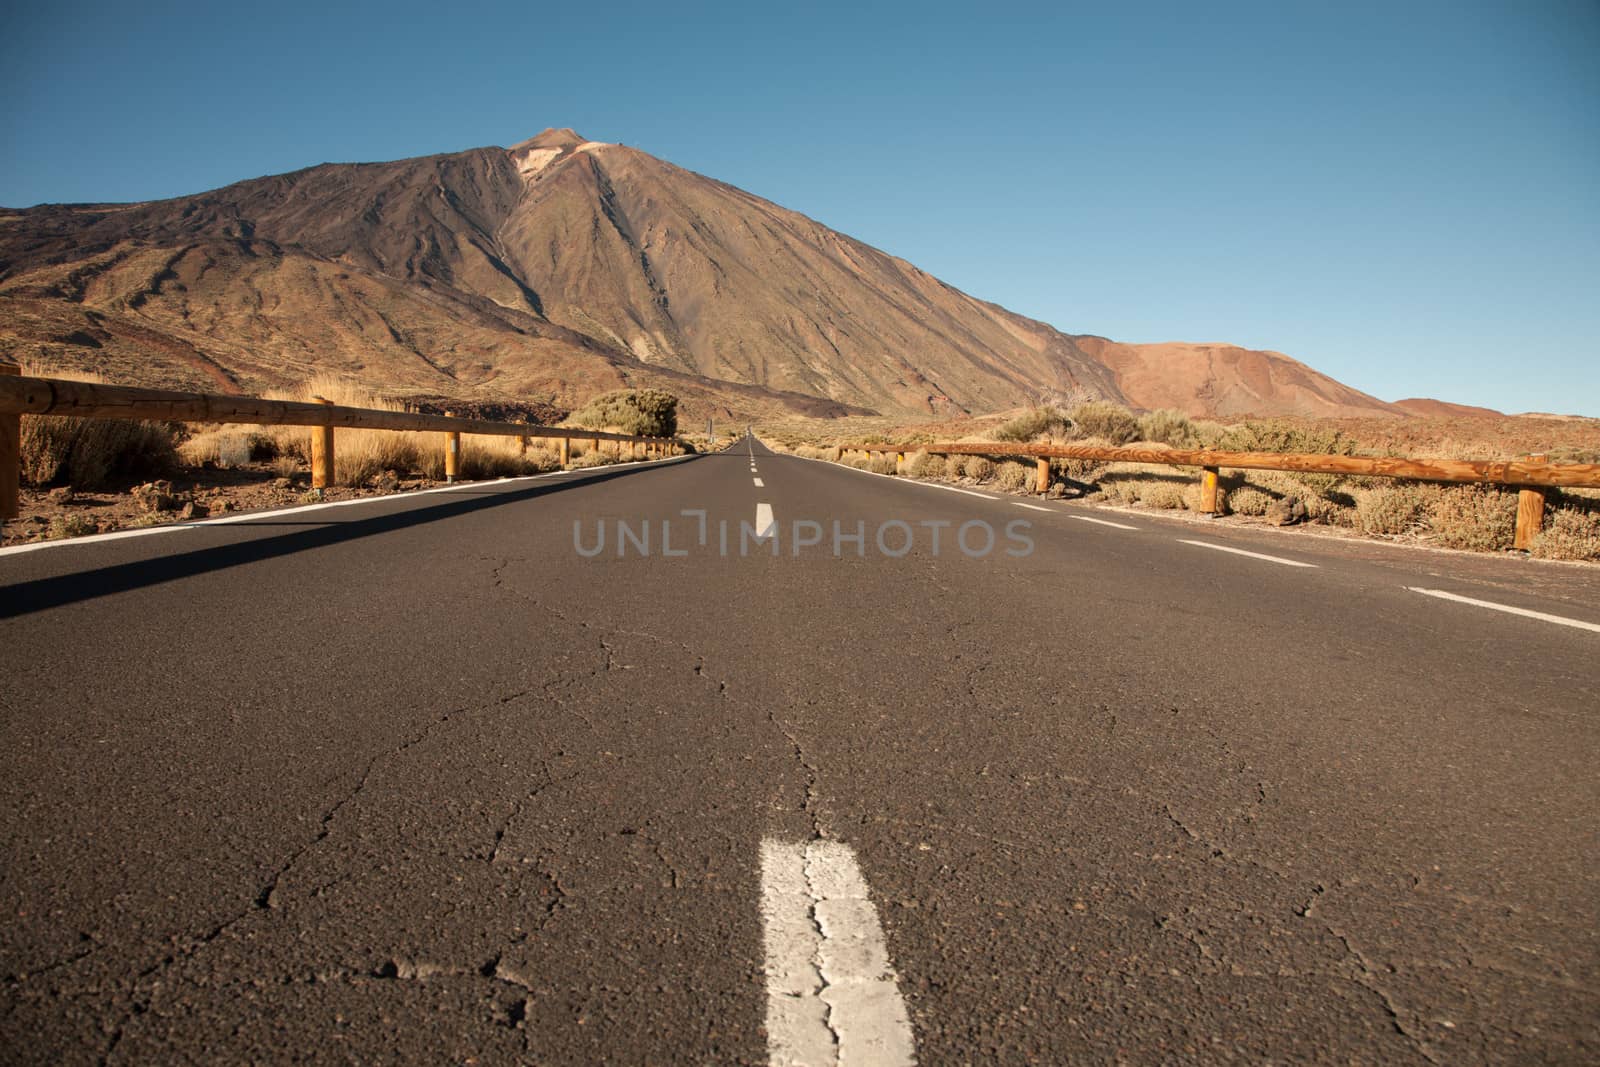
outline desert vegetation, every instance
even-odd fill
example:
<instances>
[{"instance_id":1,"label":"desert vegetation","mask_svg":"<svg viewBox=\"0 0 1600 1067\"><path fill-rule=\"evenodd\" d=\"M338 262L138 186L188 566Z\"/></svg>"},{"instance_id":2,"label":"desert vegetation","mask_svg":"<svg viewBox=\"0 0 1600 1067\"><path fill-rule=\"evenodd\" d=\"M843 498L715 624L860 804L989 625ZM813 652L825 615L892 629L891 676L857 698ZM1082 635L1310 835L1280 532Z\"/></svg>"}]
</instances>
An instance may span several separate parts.
<instances>
[{"instance_id":1,"label":"desert vegetation","mask_svg":"<svg viewBox=\"0 0 1600 1067\"><path fill-rule=\"evenodd\" d=\"M924 426L871 428L854 436L836 431L807 440L788 425L768 442L808 458L839 460L838 444L851 441L906 449L908 476L982 486L993 491L1027 492L1034 484L1033 464L995 457L930 454L924 446L934 441L1052 443L1436 458L1508 459L1539 452L1558 462L1600 462L1600 423L1533 420L1410 419L1404 420L1246 419L1231 423L1197 419L1167 409L1139 415L1103 400L1071 407L1043 406L1006 417L944 424L942 434ZM1376 478L1291 472L1223 470L1218 500L1226 514L1282 525L1302 522L1361 536L1482 552L1506 551L1513 545L1517 492L1493 486L1431 484ZM1055 458L1051 463L1052 493L1125 507L1196 511L1201 506L1198 480L1194 471L1158 465ZM1549 493L1545 525L1530 553L1537 558L1600 561L1600 490L1554 490ZM893 462L852 453L843 462L882 473L892 472Z\"/></svg>"},{"instance_id":2,"label":"desert vegetation","mask_svg":"<svg viewBox=\"0 0 1600 1067\"><path fill-rule=\"evenodd\" d=\"M22 418L21 477L27 515L6 529L7 541L67 537L195 517L242 507L276 506L308 498L311 430L305 427L238 425L191 427L180 423L81 419L63 416L29 416ZM336 434L334 497L418 487L444 478L444 447L439 433L341 429ZM476 480L540 473L560 467L559 445L556 439L530 438L526 450L515 437L464 435L457 465L460 478ZM652 390L606 394L584 408L587 429L653 433L675 424L677 398ZM332 378L314 378L296 390L266 394L270 398L302 401L318 397L346 406L402 411L406 404ZM608 444L596 450L575 426L569 465L595 467L629 457ZM25 375L101 381L97 375L32 364L23 368Z\"/></svg>"},{"instance_id":3,"label":"desert vegetation","mask_svg":"<svg viewBox=\"0 0 1600 1067\"><path fill-rule=\"evenodd\" d=\"M593 398L567 418L567 425L640 436L669 437L677 433L677 396L654 389L612 391Z\"/></svg>"}]
</instances>

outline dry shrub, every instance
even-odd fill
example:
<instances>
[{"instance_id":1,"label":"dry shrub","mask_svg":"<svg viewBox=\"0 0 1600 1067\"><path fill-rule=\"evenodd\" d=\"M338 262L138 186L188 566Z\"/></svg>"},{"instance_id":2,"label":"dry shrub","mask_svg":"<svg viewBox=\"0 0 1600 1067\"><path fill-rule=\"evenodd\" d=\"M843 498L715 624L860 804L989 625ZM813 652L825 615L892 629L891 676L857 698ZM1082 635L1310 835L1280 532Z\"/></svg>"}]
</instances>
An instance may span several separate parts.
<instances>
[{"instance_id":1,"label":"dry shrub","mask_svg":"<svg viewBox=\"0 0 1600 1067\"><path fill-rule=\"evenodd\" d=\"M893 453L878 453L871 458L866 468L875 474L896 474L896 462Z\"/></svg>"},{"instance_id":2,"label":"dry shrub","mask_svg":"<svg viewBox=\"0 0 1600 1067\"><path fill-rule=\"evenodd\" d=\"M278 441L263 431L234 427L202 431L183 441L177 448L178 456L185 465L200 466L208 463L224 469L238 467L253 461L268 461L277 457Z\"/></svg>"},{"instance_id":3,"label":"dry shrub","mask_svg":"<svg viewBox=\"0 0 1600 1067\"><path fill-rule=\"evenodd\" d=\"M1355 455L1356 442L1339 430L1323 427L1298 425L1282 420L1249 421L1225 427L1213 445L1220 450L1287 453L1303 453L1345 455Z\"/></svg>"},{"instance_id":4,"label":"dry shrub","mask_svg":"<svg viewBox=\"0 0 1600 1067\"><path fill-rule=\"evenodd\" d=\"M46 540L54 540L89 535L100 532L98 524L93 518L79 514L70 513L53 516L49 522L45 535Z\"/></svg>"},{"instance_id":5,"label":"dry shrub","mask_svg":"<svg viewBox=\"0 0 1600 1067\"><path fill-rule=\"evenodd\" d=\"M35 486L65 484L84 489L102 486L113 480L145 480L169 474L178 464L173 431L165 423L103 419L85 419L62 416L24 416L21 421L21 476L23 483Z\"/></svg>"},{"instance_id":6,"label":"dry shrub","mask_svg":"<svg viewBox=\"0 0 1600 1067\"><path fill-rule=\"evenodd\" d=\"M977 482L983 482L994 476L994 464L987 458L976 455L963 457L961 467L962 474L967 478Z\"/></svg>"},{"instance_id":7,"label":"dry shrub","mask_svg":"<svg viewBox=\"0 0 1600 1067\"><path fill-rule=\"evenodd\" d=\"M1576 508L1561 508L1547 513L1545 528L1537 536L1531 548L1531 555L1537 558L1567 560L1600 561L1600 511Z\"/></svg>"},{"instance_id":8,"label":"dry shrub","mask_svg":"<svg viewBox=\"0 0 1600 1067\"><path fill-rule=\"evenodd\" d=\"M1166 509L1185 509L1191 506L1190 495L1187 487L1170 481L1151 479L1139 485L1139 498L1141 502L1151 507Z\"/></svg>"},{"instance_id":9,"label":"dry shrub","mask_svg":"<svg viewBox=\"0 0 1600 1067\"><path fill-rule=\"evenodd\" d=\"M1138 439L1140 432L1138 421L1128 409L1108 401L1092 401L1080 405L1072 411L1071 417L1079 433L1085 436L1101 438L1113 445L1120 446Z\"/></svg>"},{"instance_id":10,"label":"dry shrub","mask_svg":"<svg viewBox=\"0 0 1600 1067\"><path fill-rule=\"evenodd\" d=\"M958 480L963 477L966 457L958 455L949 455L944 458L944 478L951 480Z\"/></svg>"},{"instance_id":11,"label":"dry shrub","mask_svg":"<svg viewBox=\"0 0 1600 1067\"><path fill-rule=\"evenodd\" d=\"M1007 490L1020 490L1028 485L1033 472L1024 464L1014 461L1004 461L998 465L995 471L995 481L999 488Z\"/></svg>"},{"instance_id":12,"label":"dry shrub","mask_svg":"<svg viewBox=\"0 0 1600 1067\"><path fill-rule=\"evenodd\" d=\"M1176 448L1191 448L1198 442L1192 421L1184 413L1171 409L1161 409L1147 413L1136 421L1141 441L1163 443Z\"/></svg>"},{"instance_id":13,"label":"dry shrub","mask_svg":"<svg viewBox=\"0 0 1600 1067\"><path fill-rule=\"evenodd\" d=\"M1238 487L1227 489L1225 496L1225 506L1227 511L1235 514L1251 516L1264 516L1274 499L1271 495L1253 486L1243 485Z\"/></svg>"},{"instance_id":14,"label":"dry shrub","mask_svg":"<svg viewBox=\"0 0 1600 1067\"><path fill-rule=\"evenodd\" d=\"M1064 439L1073 431L1072 420L1064 413L1050 406L1044 406L1030 411L999 426L991 433L995 441L1018 442L1029 442L1041 437Z\"/></svg>"},{"instance_id":15,"label":"dry shrub","mask_svg":"<svg viewBox=\"0 0 1600 1067\"><path fill-rule=\"evenodd\" d=\"M1433 540L1448 547L1477 551L1500 551L1513 547L1518 494L1514 492L1478 485L1461 485L1437 488L1428 523Z\"/></svg>"},{"instance_id":16,"label":"dry shrub","mask_svg":"<svg viewBox=\"0 0 1600 1067\"><path fill-rule=\"evenodd\" d=\"M1068 458L1052 461L1071 479L1077 481L1091 481L1110 469L1106 461ZM1097 437L1089 437L1074 442L1075 445L1091 447L1115 447L1111 441Z\"/></svg>"},{"instance_id":17,"label":"dry shrub","mask_svg":"<svg viewBox=\"0 0 1600 1067\"><path fill-rule=\"evenodd\" d=\"M1395 483L1355 491L1355 528L1366 535L1392 536L1422 531L1426 527L1437 492L1436 487L1412 483Z\"/></svg>"},{"instance_id":18,"label":"dry shrub","mask_svg":"<svg viewBox=\"0 0 1600 1067\"><path fill-rule=\"evenodd\" d=\"M907 459L906 473L911 476L920 478L941 477L944 472L944 462L942 457L934 456L923 450L918 450Z\"/></svg>"}]
</instances>

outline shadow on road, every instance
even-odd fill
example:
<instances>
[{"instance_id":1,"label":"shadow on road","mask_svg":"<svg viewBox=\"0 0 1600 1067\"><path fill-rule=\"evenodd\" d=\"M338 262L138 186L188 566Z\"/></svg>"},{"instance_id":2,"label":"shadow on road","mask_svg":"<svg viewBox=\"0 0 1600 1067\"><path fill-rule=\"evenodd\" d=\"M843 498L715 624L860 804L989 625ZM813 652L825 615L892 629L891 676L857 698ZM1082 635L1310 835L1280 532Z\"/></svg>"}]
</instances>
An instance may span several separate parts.
<instances>
[{"instance_id":1,"label":"shadow on road","mask_svg":"<svg viewBox=\"0 0 1600 1067\"><path fill-rule=\"evenodd\" d=\"M658 469L653 465L591 475L575 480L546 482L521 489L498 491L460 489L436 503L427 503L401 511L341 522L335 511L322 520L241 522L232 527L243 530L277 527L293 531L232 543L119 564L0 587L0 619L12 618L90 599L422 525Z\"/></svg>"}]
</instances>

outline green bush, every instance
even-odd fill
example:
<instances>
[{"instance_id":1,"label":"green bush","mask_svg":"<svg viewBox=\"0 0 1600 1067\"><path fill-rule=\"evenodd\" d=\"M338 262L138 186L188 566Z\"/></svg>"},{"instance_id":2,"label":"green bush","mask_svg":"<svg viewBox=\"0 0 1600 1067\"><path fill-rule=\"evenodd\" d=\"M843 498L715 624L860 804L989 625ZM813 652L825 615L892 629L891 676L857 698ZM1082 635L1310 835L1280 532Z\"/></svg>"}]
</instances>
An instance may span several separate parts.
<instances>
[{"instance_id":1,"label":"green bush","mask_svg":"<svg viewBox=\"0 0 1600 1067\"><path fill-rule=\"evenodd\" d=\"M1075 408L1071 414L1071 418L1076 427L1076 432L1083 436L1098 437L1115 446L1127 444L1138 439L1140 433L1139 422L1128 409L1108 401L1090 401Z\"/></svg>"},{"instance_id":2,"label":"green bush","mask_svg":"<svg viewBox=\"0 0 1600 1067\"><path fill-rule=\"evenodd\" d=\"M572 424L593 429L610 430L631 435L669 437L677 434L677 398L672 394L653 389L612 391L593 398L567 419Z\"/></svg>"}]
</instances>

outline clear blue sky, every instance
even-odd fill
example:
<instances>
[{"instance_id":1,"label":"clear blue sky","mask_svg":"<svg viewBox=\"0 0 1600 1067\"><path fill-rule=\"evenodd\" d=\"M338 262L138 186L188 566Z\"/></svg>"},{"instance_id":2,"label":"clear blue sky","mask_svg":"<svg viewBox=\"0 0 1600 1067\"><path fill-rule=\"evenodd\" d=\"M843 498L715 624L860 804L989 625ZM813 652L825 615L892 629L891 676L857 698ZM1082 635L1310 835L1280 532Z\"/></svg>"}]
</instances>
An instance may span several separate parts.
<instances>
[{"instance_id":1,"label":"clear blue sky","mask_svg":"<svg viewBox=\"0 0 1600 1067\"><path fill-rule=\"evenodd\" d=\"M573 126L590 139L625 142L781 203L913 262L958 287L1064 329L1133 341L1222 341L1280 350L1386 400L1421 394L1512 410L1600 413L1600 10L1595 0L1488 3L870 4L310 4L62 3L14 6L0 48L0 204L163 198L326 161L379 160L518 141L548 126Z\"/></svg>"}]
</instances>

